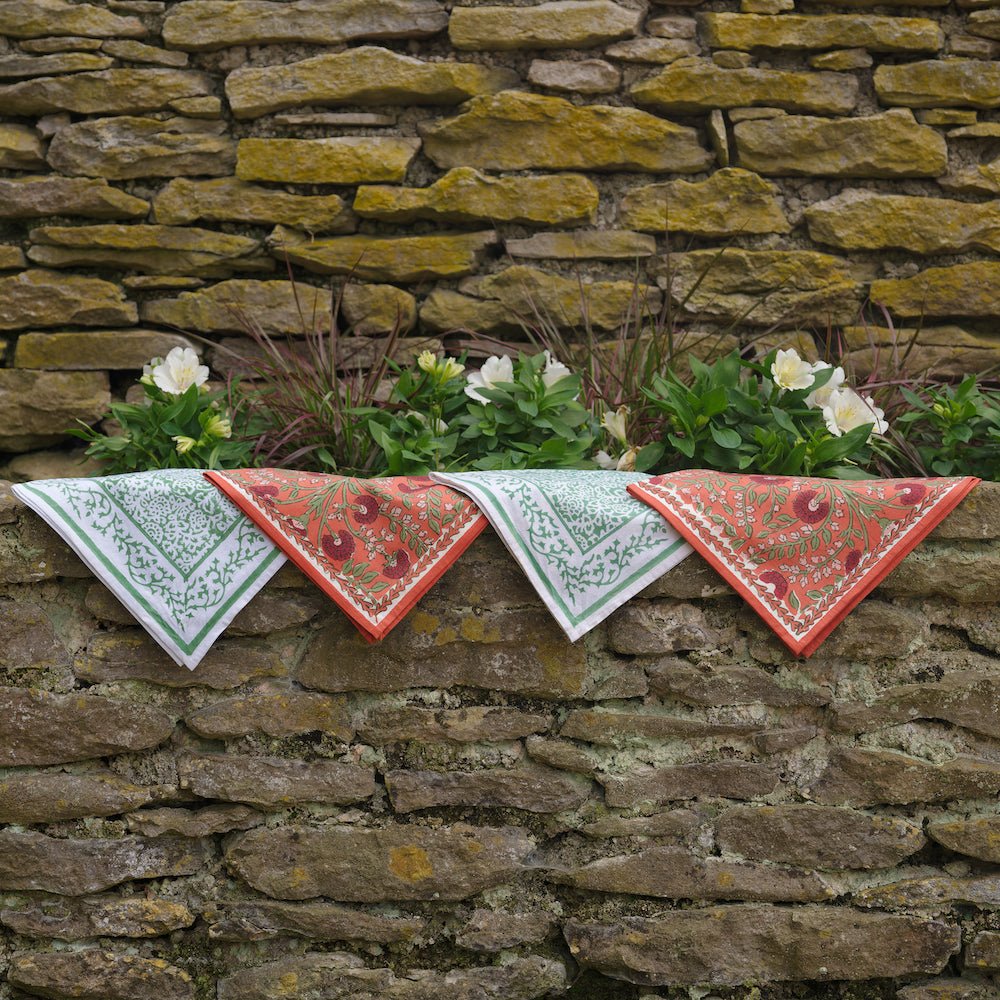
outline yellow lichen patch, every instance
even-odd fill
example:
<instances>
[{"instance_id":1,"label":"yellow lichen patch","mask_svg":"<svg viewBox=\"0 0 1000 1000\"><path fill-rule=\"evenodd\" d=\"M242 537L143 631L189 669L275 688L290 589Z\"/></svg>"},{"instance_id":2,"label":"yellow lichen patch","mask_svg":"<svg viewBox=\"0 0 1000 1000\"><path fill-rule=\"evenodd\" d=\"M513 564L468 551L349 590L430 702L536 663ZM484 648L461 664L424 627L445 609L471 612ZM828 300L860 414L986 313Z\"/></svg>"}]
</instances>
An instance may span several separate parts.
<instances>
[{"instance_id":1,"label":"yellow lichen patch","mask_svg":"<svg viewBox=\"0 0 1000 1000\"><path fill-rule=\"evenodd\" d=\"M492 643L500 641L501 637L499 628L495 626L487 628L483 619L474 615L470 615L462 619L460 626L460 632L463 639L472 642Z\"/></svg>"},{"instance_id":2,"label":"yellow lichen patch","mask_svg":"<svg viewBox=\"0 0 1000 1000\"><path fill-rule=\"evenodd\" d=\"M440 619L435 616L419 610L412 612L409 619L411 628L416 635L429 635L434 633L440 626Z\"/></svg>"},{"instance_id":3,"label":"yellow lichen patch","mask_svg":"<svg viewBox=\"0 0 1000 1000\"><path fill-rule=\"evenodd\" d=\"M390 849L389 869L392 873L402 880L409 882L418 882L428 879L435 873L427 853L424 849L414 845L405 845Z\"/></svg>"}]
</instances>

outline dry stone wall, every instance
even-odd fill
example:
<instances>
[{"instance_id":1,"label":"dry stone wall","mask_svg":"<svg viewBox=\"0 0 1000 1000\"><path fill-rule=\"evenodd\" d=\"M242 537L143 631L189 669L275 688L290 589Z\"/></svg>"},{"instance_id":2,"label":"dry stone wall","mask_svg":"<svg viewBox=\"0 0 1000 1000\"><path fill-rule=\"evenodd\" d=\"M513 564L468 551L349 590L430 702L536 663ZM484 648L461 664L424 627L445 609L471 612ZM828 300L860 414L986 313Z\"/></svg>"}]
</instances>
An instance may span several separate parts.
<instances>
[{"instance_id":1,"label":"dry stone wall","mask_svg":"<svg viewBox=\"0 0 1000 1000\"><path fill-rule=\"evenodd\" d=\"M15 479L65 470L63 429L75 418L94 423L143 362L196 334L224 344L241 333L234 305L280 335L302 330L287 270L300 282L305 314L329 312L329 284L351 278L342 309L356 336L377 339L399 317L409 338L452 342L457 328L518 340L537 306L570 331L582 324L581 277L595 330L613 332L628 307L636 275L652 307L672 296L686 330L716 332L732 345L777 327L802 346L835 325L861 376L893 338L882 313L865 329L858 312L868 297L885 306L901 330L920 330L910 365L953 376L1000 362L1000 235L1000 62L1000 18L992 0L919 0L913 4L776 0L552 0L496 4L409 0L122 0L1 0L0 15L0 459ZM225 375L227 354L219 351L214 366Z\"/></svg>"},{"instance_id":2,"label":"dry stone wall","mask_svg":"<svg viewBox=\"0 0 1000 1000\"><path fill-rule=\"evenodd\" d=\"M697 556L691 556L575 646L565 640L494 535L484 534L386 641L368 646L339 611L297 573L286 569L244 610L195 672L174 666L66 547L2 485L0 499L0 998L126 1000L454 1000L564 998L568 1000L990 1000L1000 994L1000 486L983 484L805 662L791 659L762 623Z\"/></svg>"}]
</instances>

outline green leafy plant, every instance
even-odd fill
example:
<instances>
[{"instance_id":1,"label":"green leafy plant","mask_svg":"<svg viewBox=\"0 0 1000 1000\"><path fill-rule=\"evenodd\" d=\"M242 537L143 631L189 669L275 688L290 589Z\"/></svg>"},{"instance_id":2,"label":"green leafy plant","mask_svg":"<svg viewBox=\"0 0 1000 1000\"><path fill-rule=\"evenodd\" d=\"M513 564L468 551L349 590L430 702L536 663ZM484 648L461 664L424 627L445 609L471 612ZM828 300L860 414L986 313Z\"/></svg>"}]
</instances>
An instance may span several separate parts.
<instances>
[{"instance_id":1,"label":"green leafy plant","mask_svg":"<svg viewBox=\"0 0 1000 1000\"><path fill-rule=\"evenodd\" d=\"M432 470L558 468L593 468L594 421L580 401L581 379L545 351L534 355L492 356L479 369L462 378L465 363L449 358L437 359L429 351L420 357L415 370L400 371L390 399L391 408L372 417L368 428L384 455L389 474L420 474Z\"/></svg>"},{"instance_id":2,"label":"green leafy plant","mask_svg":"<svg viewBox=\"0 0 1000 1000\"><path fill-rule=\"evenodd\" d=\"M114 421L120 429L114 434L101 433L85 424L68 432L87 442L86 455L104 463L103 473L110 474L173 468L199 468L214 469L242 467L249 463L251 449L248 443L233 439L231 421L221 402L222 393L208 391L206 384L209 372L192 349L176 347L163 359L155 358L146 366L140 382L146 396L141 403L116 402L104 419Z\"/></svg>"},{"instance_id":3,"label":"green leafy plant","mask_svg":"<svg viewBox=\"0 0 1000 1000\"><path fill-rule=\"evenodd\" d=\"M464 393L465 380L462 376L465 368L463 361L446 357L439 360L431 351L423 351L415 366L406 370L395 364L391 366L397 377L388 406L369 419L368 428L373 439L381 450L386 472L390 475L420 475L432 470L440 471L449 468L454 459L459 439L459 429L451 426L453 419L465 411L467 399Z\"/></svg>"},{"instance_id":4,"label":"green leafy plant","mask_svg":"<svg viewBox=\"0 0 1000 1000\"><path fill-rule=\"evenodd\" d=\"M793 351L771 351L760 364L743 359L735 351L709 366L691 357L692 382L688 385L672 370L657 376L645 393L648 403L662 418L662 438L637 450L634 465L637 470L671 471L685 467L838 478L867 478L872 460L871 437L888 429L881 411L868 400L843 385L844 370L820 363L808 364Z\"/></svg>"},{"instance_id":5,"label":"green leafy plant","mask_svg":"<svg viewBox=\"0 0 1000 1000\"><path fill-rule=\"evenodd\" d=\"M938 475L973 475L992 480L1000 478L1000 393L983 389L978 385L976 376L970 375L957 386L924 387L922 394L907 388L900 389L903 397L912 408L896 419L905 440L918 454L926 472Z\"/></svg>"}]
</instances>

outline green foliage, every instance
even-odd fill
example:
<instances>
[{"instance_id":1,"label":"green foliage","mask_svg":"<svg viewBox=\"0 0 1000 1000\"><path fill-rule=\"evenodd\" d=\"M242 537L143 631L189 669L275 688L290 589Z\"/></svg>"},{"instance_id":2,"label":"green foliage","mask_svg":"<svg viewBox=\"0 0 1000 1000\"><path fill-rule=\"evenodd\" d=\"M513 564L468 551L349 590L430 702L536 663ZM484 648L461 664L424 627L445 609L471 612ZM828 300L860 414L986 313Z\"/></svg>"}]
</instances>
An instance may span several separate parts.
<instances>
[{"instance_id":1,"label":"green foliage","mask_svg":"<svg viewBox=\"0 0 1000 1000\"><path fill-rule=\"evenodd\" d=\"M230 438L231 426L220 407L220 394L204 392L200 386L192 384L180 395L170 394L143 380L146 399L142 404L112 403L106 418L119 424L120 432L110 435L101 433L84 424L68 432L89 443L85 454L105 463L105 475L158 469L181 468L225 469L246 466L250 462L251 448L248 444Z\"/></svg>"},{"instance_id":2,"label":"green foliage","mask_svg":"<svg viewBox=\"0 0 1000 1000\"><path fill-rule=\"evenodd\" d=\"M594 423L588 411L578 400L582 387L579 375L567 374L548 384L543 376L548 357L547 351L530 357L520 354L514 366L513 379L477 389L482 401L472 400L458 422L463 428L460 445L465 453L467 464L474 469L590 468L594 464L588 459L594 443Z\"/></svg>"},{"instance_id":3,"label":"green foliage","mask_svg":"<svg viewBox=\"0 0 1000 1000\"><path fill-rule=\"evenodd\" d=\"M902 395L912 408L897 418L896 423L904 439L917 452L926 472L938 475L974 475L985 479L1000 480L1000 393L985 390L978 386L976 377L970 374L958 387L947 385L924 389L922 395L907 388L901 389Z\"/></svg>"},{"instance_id":4,"label":"green foliage","mask_svg":"<svg viewBox=\"0 0 1000 1000\"><path fill-rule=\"evenodd\" d=\"M447 358L438 360L425 353L415 369L399 370L389 407L369 420L370 433L382 452L388 474L422 474L432 470L559 468L590 468L595 428L588 410L579 402L582 380L553 362L546 351L532 356L519 355L517 360L492 358L483 371L503 370L505 378L463 377L464 364Z\"/></svg>"},{"instance_id":5,"label":"green foliage","mask_svg":"<svg viewBox=\"0 0 1000 1000\"><path fill-rule=\"evenodd\" d=\"M650 406L661 416L662 438L640 449L636 458L636 470L673 471L679 469L704 468L732 471L839 478L866 478L872 454L868 441L874 424L865 424L838 435L831 434L821 408L807 405L806 397L829 382L835 371L829 365L814 372L814 382L804 389L782 390L768 377L777 352L771 352L760 365L745 360L735 351L709 366L689 357L693 378L689 386L672 370L656 376L645 394Z\"/></svg>"},{"instance_id":6,"label":"green foliage","mask_svg":"<svg viewBox=\"0 0 1000 1000\"><path fill-rule=\"evenodd\" d=\"M397 365L391 366L397 377L388 406L369 418L368 427L371 436L381 450L385 475L422 475L432 470L439 471L450 468L454 462L460 432L452 426L455 418L464 412L467 399L464 393L465 379L462 375L465 364L446 358L439 361L429 352L424 352L414 368L404 369Z\"/></svg>"}]
</instances>

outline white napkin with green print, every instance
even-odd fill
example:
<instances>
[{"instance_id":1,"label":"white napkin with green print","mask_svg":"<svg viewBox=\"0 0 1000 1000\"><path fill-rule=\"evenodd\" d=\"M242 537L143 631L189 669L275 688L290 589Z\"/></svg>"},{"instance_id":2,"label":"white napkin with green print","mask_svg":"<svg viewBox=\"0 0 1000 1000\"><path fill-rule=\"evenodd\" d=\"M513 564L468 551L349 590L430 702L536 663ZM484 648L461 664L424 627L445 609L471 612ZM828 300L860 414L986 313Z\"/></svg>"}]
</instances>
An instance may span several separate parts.
<instances>
[{"instance_id":1,"label":"white napkin with green print","mask_svg":"<svg viewBox=\"0 0 1000 1000\"><path fill-rule=\"evenodd\" d=\"M89 479L55 479L13 485L13 492L53 528L177 663L194 669L222 631L285 562L285 555L197 469L157 471Z\"/></svg>"},{"instance_id":2,"label":"white napkin with green print","mask_svg":"<svg viewBox=\"0 0 1000 1000\"><path fill-rule=\"evenodd\" d=\"M625 492L628 484L648 479L646 475L611 471L534 470L442 474L432 473L431 478L470 496L485 514L570 640L577 640L641 590L691 553L692 549L660 515L649 517L651 509Z\"/></svg>"}]
</instances>

